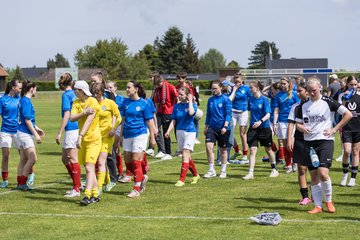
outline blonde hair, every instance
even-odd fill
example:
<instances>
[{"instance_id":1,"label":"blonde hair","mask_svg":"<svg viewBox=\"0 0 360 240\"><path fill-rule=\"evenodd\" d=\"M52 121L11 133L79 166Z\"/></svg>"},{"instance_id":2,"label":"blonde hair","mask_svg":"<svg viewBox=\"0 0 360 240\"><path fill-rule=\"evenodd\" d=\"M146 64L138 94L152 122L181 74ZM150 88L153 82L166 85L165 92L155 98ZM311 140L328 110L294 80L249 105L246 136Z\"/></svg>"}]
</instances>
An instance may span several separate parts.
<instances>
[{"instance_id":1,"label":"blonde hair","mask_svg":"<svg viewBox=\"0 0 360 240\"><path fill-rule=\"evenodd\" d=\"M292 97L293 89L293 85L292 81L288 78L287 77L283 77L279 80L281 81L285 81L289 84L288 87L287 91L286 91L288 95L287 99L291 99Z\"/></svg>"}]
</instances>

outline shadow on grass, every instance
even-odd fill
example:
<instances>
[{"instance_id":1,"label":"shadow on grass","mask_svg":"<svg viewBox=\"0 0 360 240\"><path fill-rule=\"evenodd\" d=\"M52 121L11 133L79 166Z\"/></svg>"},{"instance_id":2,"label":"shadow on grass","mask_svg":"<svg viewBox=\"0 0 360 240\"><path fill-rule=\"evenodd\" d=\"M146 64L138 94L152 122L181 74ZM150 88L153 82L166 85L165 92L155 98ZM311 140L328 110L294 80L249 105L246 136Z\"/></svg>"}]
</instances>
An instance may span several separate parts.
<instances>
[{"instance_id":1,"label":"shadow on grass","mask_svg":"<svg viewBox=\"0 0 360 240\"><path fill-rule=\"evenodd\" d=\"M41 152L39 153L43 155L54 156L60 156L63 154L60 152Z\"/></svg>"},{"instance_id":2,"label":"shadow on grass","mask_svg":"<svg viewBox=\"0 0 360 240\"><path fill-rule=\"evenodd\" d=\"M61 197L55 198L57 197L51 197L47 196L45 197L32 195L30 196L26 196L23 198L27 198L33 200L38 200L50 202L60 202L71 203L78 204L78 206L81 199L80 197L76 198L67 198Z\"/></svg>"},{"instance_id":3,"label":"shadow on grass","mask_svg":"<svg viewBox=\"0 0 360 240\"><path fill-rule=\"evenodd\" d=\"M158 180L153 179L149 180L149 183L158 183L163 184L172 185L175 183L172 181L168 181Z\"/></svg>"}]
</instances>

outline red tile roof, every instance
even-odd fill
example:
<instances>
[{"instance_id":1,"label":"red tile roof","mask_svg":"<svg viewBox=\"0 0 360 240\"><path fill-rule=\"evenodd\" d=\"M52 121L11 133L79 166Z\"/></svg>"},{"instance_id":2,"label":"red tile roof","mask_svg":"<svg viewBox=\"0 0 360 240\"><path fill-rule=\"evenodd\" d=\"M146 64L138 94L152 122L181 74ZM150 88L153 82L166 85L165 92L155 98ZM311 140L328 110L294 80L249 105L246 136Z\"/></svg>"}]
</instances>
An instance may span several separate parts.
<instances>
[{"instance_id":1,"label":"red tile roof","mask_svg":"<svg viewBox=\"0 0 360 240\"><path fill-rule=\"evenodd\" d=\"M8 75L8 74L1 66L0 69L0 76L3 77L7 77Z\"/></svg>"}]
</instances>

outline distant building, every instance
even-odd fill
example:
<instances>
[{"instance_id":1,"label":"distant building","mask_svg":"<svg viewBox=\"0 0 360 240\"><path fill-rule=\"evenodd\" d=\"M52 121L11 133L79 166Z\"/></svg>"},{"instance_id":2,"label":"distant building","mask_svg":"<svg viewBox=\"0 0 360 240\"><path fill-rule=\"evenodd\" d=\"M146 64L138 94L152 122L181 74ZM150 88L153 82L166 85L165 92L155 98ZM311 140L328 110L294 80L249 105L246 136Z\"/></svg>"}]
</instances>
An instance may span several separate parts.
<instances>
[{"instance_id":1,"label":"distant building","mask_svg":"<svg viewBox=\"0 0 360 240\"><path fill-rule=\"evenodd\" d=\"M31 68L21 68L22 71L25 79L38 79L40 76L48 71L48 68L44 67L33 67Z\"/></svg>"},{"instance_id":2,"label":"distant building","mask_svg":"<svg viewBox=\"0 0 360 240\"><path fill-rule=\"evenodd\" d=\"M2 66L0 64L0 91L5 91L6 85L6 77L8 77L8 73L4 70Z\"/></svg>"},{"instance_id":3,"label":"distant building","mask_svg":"<svg viewBox=\"0 0 360 240\"><path fill-rule=\"evenodd\" d=\"M101 72L105 74L105 77L107 72L105 70L97 68L93 68L95 69L78 69L78 73L79 73L78 79L88 81L92 80L91 79L91 74L95 73L96 72ZM33 78L40 81L54 81L55 79L55 69L46 69L46 71L42 73L42 74L36 77ZM40 68L38 69L42 69L44 68ZM24 74L25 76L25 71ZM40 72L39 70L38 72Z\"/></svg>"}]
</instances>

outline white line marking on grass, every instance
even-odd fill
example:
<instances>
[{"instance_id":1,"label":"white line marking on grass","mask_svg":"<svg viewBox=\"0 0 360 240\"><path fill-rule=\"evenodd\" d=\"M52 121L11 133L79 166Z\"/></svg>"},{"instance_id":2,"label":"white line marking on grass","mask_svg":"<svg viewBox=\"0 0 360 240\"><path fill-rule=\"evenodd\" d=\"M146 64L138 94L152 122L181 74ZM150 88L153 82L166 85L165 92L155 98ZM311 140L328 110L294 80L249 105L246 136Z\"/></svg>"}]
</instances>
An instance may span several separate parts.
<instances>
[{"instance_id":1,"label":"white line marking on grass","mask_svg":"<svg viewBox=\"0 0 360 240\"><path fill-rule=\"evenodd\" d=\"M66 214L36 213L14 212L0 212L0 215L19 216L32 216L30 217L36 216L41 217L76 218L97 218L128 219L132 219L155 220L182 220L180 219L189 220L195 220L202 221L206 220L211 221L217 220L234 221L251 221L250 218L240 217L210 217L188 216L137 216L115 215L100 215L96 214L92 215L84 214ZM344 219L330 220L316 220L294 219L283 219L283 222L292 223L337 223L341 222L350 223L355 223L359 224L360 220L350 220Z\"/></svg>"}]
</instances>

